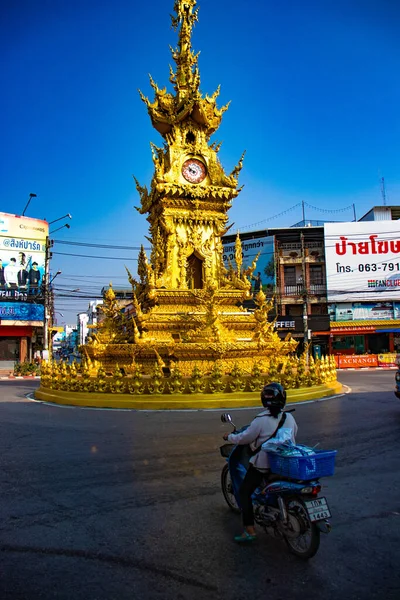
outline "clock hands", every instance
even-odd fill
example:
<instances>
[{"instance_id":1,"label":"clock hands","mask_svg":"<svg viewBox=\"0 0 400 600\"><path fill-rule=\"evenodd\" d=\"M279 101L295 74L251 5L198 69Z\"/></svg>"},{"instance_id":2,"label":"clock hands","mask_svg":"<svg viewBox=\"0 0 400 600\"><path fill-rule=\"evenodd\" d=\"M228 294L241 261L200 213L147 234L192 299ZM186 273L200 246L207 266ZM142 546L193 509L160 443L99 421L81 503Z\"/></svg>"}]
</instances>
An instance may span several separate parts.
<instances>
[{"instance_id":1,"label":"clock hands","mask_svg":"<svg viewBox=\"0 0 400 600\"><path fill-rule=\"evenodd\" d=\"M199 183L205 178L206 174L206 168L203 163L196 159L189 159L182 165L182 173L186 180L192 183Z\"/></svg>"}]
</instances>

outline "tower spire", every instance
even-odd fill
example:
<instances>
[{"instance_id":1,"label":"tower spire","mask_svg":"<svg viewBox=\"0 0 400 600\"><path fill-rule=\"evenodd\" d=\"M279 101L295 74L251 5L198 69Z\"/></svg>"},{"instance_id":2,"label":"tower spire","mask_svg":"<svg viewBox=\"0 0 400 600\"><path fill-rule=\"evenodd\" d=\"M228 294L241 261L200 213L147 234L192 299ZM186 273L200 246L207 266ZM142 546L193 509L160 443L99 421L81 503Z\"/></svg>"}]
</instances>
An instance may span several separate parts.
<instances>
[{"instance_id":1,"label":"tower spire","mask_svg":"<svg viewBox=\"0 0 400 600\"><path fill-rule=\"evenodd\" d=\"M190 94L195 94L198 90L200 81L198 65L198 59L199 53L194 54L191 45L191 36L194 25L198 20L198 8L196 8L196 0L175 0L174 9L176 16L171 15L172 26L175 31L180 25L178 37L178 45L176 49L171 48L172 56L177 66L176 72L171 71L171 75L170 79L173 84L178 97L178 101L182 100Z\"/></svg>"},{"instance_id":2,"label":"tower spire","mask_svg":"<svg viewBox=\"0 0 400 600\"><path fill-rule=\"evenodd\" d=\"M175 94L167 92L167 88L159 88L150 75L150 83L156 96L152 102L139 90L141 98L146 105L154 127L168 142L172 135L178 134L189 120L194 128L207 142L210 137L219 127L223 114L227 109L230 103L218 109L216 102L219 92L219 88L210 96L206 95L203 99L200 90L200 78L198 64L199 53L195 54L192 49L191 38L193 28L198 19L198 8L196 8L196 0L175 0L174 8L175 16L171 14L172 26L175 30L179 29L177 48L171 48L172 57L176 65L175 71L170 65L170 80L174 87Z\"/></svg>"}]
</instances>

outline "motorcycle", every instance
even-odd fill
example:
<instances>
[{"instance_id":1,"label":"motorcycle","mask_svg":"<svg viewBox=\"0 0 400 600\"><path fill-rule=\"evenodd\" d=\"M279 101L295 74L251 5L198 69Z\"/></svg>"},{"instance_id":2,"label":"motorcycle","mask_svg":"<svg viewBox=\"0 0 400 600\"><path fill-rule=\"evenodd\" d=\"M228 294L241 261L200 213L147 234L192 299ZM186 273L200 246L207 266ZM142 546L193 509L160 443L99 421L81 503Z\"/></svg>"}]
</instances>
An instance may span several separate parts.
<instances>
[{"instance_id":1,"label":"motorcycle","mask_svg":"<svg viewBox=\"0 0 400 600\"><path fill-rule=\"evenodd\" d=\"M312 455L302 456L283 457L268 451L271 470L260 487L256 489L252 497L255 522L261 526L267 534L284 540L292 553L303 559L309 559L315 555L320 545L320 532L328 533L332 530L329 520L331 514L326 498L318 496L321 490L320 477L333 474L336 451L314 451ZM239 488L248 468L251 452L248 445L223 444L220 449L222 455L227 461L222 470L221 477L222 492L228 505L233 512L240 514ZM231 424L234 432L244 431L247 426L237 430L229 413L221 415L222 422Z\"/></svg>"}]
</instances>

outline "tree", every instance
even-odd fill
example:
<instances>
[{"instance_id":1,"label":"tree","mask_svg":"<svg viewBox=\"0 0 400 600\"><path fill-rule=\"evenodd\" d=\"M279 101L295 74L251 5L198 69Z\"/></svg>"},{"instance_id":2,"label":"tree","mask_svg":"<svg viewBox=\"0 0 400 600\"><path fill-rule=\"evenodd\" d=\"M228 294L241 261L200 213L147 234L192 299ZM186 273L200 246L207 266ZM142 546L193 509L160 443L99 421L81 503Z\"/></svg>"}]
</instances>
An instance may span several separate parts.
<instances>
[{"instance_id":1,"label":"tree","mask_svg":"<svg viewBox=\"0 0 400 600\"><path fill-rule=\"evenodd\" d=\"M275 276L275 266L274 257L272 257L265 267L264 270L265 275L270 279L274 280Z\"/></svg>"}]
</instances>

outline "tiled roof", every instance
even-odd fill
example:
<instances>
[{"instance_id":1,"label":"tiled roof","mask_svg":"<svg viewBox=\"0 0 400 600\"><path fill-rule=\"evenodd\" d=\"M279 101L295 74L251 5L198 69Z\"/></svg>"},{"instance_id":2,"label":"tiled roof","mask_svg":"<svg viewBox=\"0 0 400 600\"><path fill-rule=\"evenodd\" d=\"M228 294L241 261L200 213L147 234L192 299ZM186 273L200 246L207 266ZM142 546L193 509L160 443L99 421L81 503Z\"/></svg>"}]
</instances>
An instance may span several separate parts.
<instances>
[{"instance_id":1,"label":"tiled roof","mask_svg":"<svg viewBox=\"0 0 400 600\"><path fill-rule=\"evenodd\" d=\"M331 321L330 324L331 329L340 328L348 328L363 326L387 327L389 326L400 325L400 319L381 319L379 320L366 320L344 321Z\"/></svg>"}]
</instances>

